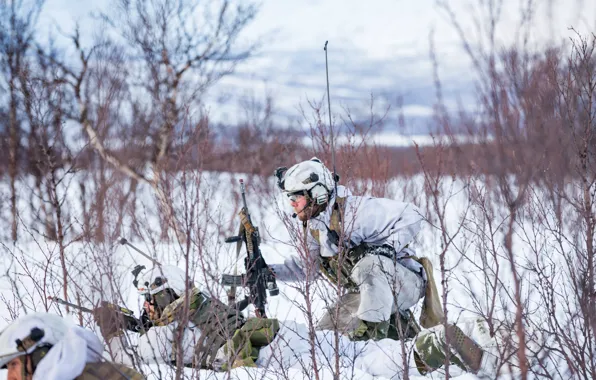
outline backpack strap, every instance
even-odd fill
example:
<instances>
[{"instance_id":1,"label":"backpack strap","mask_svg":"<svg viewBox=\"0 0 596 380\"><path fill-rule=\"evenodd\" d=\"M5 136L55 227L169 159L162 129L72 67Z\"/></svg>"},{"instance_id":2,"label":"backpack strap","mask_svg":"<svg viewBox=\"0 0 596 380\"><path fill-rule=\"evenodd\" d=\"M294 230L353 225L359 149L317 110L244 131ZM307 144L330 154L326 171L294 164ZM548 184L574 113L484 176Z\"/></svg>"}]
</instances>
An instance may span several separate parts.
<instances>
[{"instance_id":1,"label":"backpack strap","mask_svg":"<svg viewBox=\"0 0 596 380\"><path fill-rule=\"evenodd\" d=\"M342 220L345 204L346 197L342 197L336 196L331 215L330 222L330 230L338 232L336 233L341 233L342 227ZM341 212L340 210L341 207Z\"/></svg>"},{"instance_id":2,"label":"backpack strap","mask_svg":"<svg viewBox=\"0 0 596 380\"><path fill-rule=\"evenodd\" d=\"M331 214L330 220L329 227L326 226L328 235L328 239L337 246L339 246L339 239L342 232L342 218L344 211L346 197L341 197L337 196L335 200ZM311 236L320 244L320 239L319 230L314 229L310 229ZM350 240L349 242L351 247L355 244ZM304 225L306 229L306 222Z\"/></svg>"}]
</instances>

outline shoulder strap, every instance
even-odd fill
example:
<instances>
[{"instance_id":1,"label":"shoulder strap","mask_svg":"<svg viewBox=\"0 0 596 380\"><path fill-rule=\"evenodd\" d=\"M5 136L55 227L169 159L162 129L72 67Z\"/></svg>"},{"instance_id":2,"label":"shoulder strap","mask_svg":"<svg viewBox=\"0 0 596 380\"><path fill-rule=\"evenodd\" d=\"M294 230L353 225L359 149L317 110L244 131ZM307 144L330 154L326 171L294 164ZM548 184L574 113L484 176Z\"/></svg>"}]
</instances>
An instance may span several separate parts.
<instances>
[{"instance_id":1,"label":"shoulder strap","mask_svg":"<svg viewBox=\"0 0 596 380\"><path fill-rule=\"evenodd\" d=\"M330 221L330 229L340 234L342 229L341 226L345 203L345 197L341 197L337 196L332 211Z\"/></svg>"},{"instance_id":2,"label":"shoulder strap","mask_svg":"<svg viewBox=\"0 0 596 380\"><path fill-rule=\"evenodd\" d=\"M310 232L312 236L316 241L320 243L319 230L314 229L310 229Z\"/></svg>"},{"instance_id":3,"label":"shoulder strap","mask_svg":"<svg viewBox=\"0 0 596 380\"><path fill-rule=\"evenodd\" d=\"M334 232L339 235L341 233L342 229L341 225L343 208L344 206L346 197L336 197L334 205L331 213L330 222L330 226L329 230ZM320 243L319 230L314 229L310 229L310 233L315 240ZM306 229L306 222L304 226ZM342 209L340 212L340 208Z\"/></svg>"}]
</instances>

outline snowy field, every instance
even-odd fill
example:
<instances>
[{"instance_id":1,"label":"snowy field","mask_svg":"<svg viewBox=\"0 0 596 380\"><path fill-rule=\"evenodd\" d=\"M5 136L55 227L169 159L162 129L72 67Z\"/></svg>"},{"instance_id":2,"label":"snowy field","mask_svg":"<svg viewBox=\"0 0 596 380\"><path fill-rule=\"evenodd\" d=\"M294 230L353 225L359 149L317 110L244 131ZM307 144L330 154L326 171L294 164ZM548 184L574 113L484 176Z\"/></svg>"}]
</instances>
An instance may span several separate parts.
<instances>
[{"instance_id":1,"label":"snowy field","mask_svg":"<svg viewBox=\"0 0 596 380\"><path fill-rule=\"evenodd\" d=\"M297 251L288 231L297 231L298 221L290 218L289 204L276 190L274 183L249 176L208 173L192 174L174 181L175 207L183 222L191 223L192 244L188 247L177 243L160 244L160 226L153 195L148 188L139 188L135 202L137 222L125 214L122 227L102 244L88 243L75 239L84 224L80 188L74 183L85 179L81 177L65 179L62 189L67 230L64 247L41 237L42 228L29 219L31 208L40 207L39 201L23 199L19 206L22 217L19 242L15 245L3 239L0 272L1 328L14 316L35 310L66 315L65 307L46 300L48 296L64 297L61 249L65 252L69 301L87 306L93 305L101 299L116 301L139 313L142 302L132 284L131 270L137 263L151 267L150 261L117 241L117 236L125 237L135 245L163 263L188 268L200 288L225 301L225 289L216 282L222 273L231 273L235 265L235 244L224 244L224 238L236 233L238 226L239 188L237 180L242 177L246 182L249 208L263 238L261 249L267 263L279 263ZM279 379L333 379L336 365L340 367L339 379L400 379L445 378L443 369L423 377L416 370L409 341L405 345L388 339L377 342L351 342L341 337L337 347L332 332L319 332L309 338L309 316L316 322L333 296L332 288L318 280L307 296L292 284L278 283L281 295L268 298L267 316L278 318L284 327L281 343L272 346L268 359L259 362L259 368L239 368L226 373L185 369L185 378ZM482 191L482 186L444 178L441 190L441 203L445 208L445 227L454 239L447 248L445 256L446 279L449 286L448 300L449 320L456 321L477 317L492 301L482 294L491 284L490 279L500 279L494 318L511 319L511 272L500 246L491 248L482 237L492 236L497 245L502 245L504 210L491 205L494 218L488 221L470 201L470 193ZM424 192L424 177L411 178L398 178L383 188L386 197L414 202L427 213L428 221L417 239L416 253L429 257L433 263L438 288L442 292L439 256L446 245L435 225L439 225L436 213ZM142 368L150 379L173 378L174 370L166 365L149 365ZM66 317L93 330L98 330L88 314L72 313ZM520 260L532 253L524 236L514 237ZM450 375L461 380L478 378L451 365ZM106 215L106 226L116 225L118 214L113 208ZM485 251L492 248L498 251L493 257ZM417 318L420 312L420 303L413 311ZM32 190L23 185L23 195ZM529 291L529 299L539 299ZM313 341L317 345L313 359ZM338 363L335 358L337 352L341 353ZM0 378L4 378L6 371L0 371ZM546 367L559 365L546 362ZM493 272L497 264L501 271ZM252 313L252 305L245 312Z\"/></svg>"}]
</instances>

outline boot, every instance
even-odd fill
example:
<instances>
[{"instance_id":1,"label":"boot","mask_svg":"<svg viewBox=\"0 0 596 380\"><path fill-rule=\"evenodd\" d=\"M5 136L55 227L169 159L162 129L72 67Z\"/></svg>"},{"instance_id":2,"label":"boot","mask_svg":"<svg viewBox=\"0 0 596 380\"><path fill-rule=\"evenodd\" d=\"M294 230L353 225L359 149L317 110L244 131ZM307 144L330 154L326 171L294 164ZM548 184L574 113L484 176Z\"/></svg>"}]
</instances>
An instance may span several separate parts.
<instances>
[{"instance_id":1,"label":"boot","mask_svg":"<svg viewBox=\"0 0 596 380\"><path fill-rule=\"evenodd\" d=\"M375 341L387 338L387 335L389 326L389 322L385 321L381 322L373 322L361 320L359 326L353 331L349 335L350 339L356 341L375 340Z\"/></svg>"},{"instance_id":2,"label":"boot","mask_svg":"<svg viewBox=\"0 0 596 380\"><path fill-rule=\"evenodd\" d=\"M409 310L405 310L405 315L398 311L390 316L390 323L388 331L387 337L394 340L401 340L402 338L406 340L413 339L420 330L420 329L414 318L408 316L412 315Z\"/></svg>"}]
</instances>

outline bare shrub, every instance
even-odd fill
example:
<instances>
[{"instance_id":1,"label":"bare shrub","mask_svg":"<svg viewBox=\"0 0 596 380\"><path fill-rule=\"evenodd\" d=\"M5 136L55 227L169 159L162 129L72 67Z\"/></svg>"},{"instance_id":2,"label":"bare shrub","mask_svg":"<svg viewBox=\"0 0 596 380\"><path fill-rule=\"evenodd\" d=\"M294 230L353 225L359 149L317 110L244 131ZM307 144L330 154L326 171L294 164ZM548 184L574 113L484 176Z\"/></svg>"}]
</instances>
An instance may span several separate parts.
<instances>
[{"instance_id":1,"label":"bare shrub","mask_svg":"<svg viewBox=\"0 0 596 380\"><path fill-rule=\"evenodd\" d=\"M473 281L464 284L473 301L471 311L489 321L492 335L499 336L494 376L508 373L523 379L533 376L552 378L591 378L594 369L592 354L576 356L592 343L593 329L589 310L591 302L584 296L592 291L591 273L594 237L593 232L593 158L593 109L594 100L593 39L576 36L570 43L535 51L527 44L532 24L533 4L527 4L520 28L520 44L501 49L494 41L499 15L499 4L480 4L490 24L486 36L487 45L474 45L464 33L451 8L441 2L461 38L478 76L478 116L460 112L461 118L442 117L441 122L447 135L454 136L451 126L458 122L465 126L479 149L453 144L457 161L468 167L459 172L467 186L467 195L471 202L471 212L458 218L455 223L463 227L469 239L469 249L452 256L466 259L458 272L473 276L483 284L482 292L475 291Z\"/></svg>"}]
</instances>

